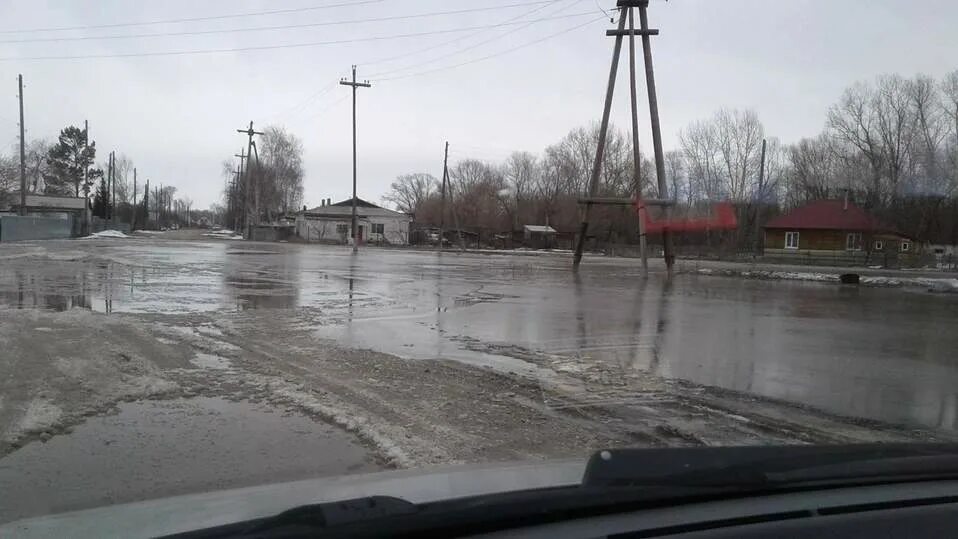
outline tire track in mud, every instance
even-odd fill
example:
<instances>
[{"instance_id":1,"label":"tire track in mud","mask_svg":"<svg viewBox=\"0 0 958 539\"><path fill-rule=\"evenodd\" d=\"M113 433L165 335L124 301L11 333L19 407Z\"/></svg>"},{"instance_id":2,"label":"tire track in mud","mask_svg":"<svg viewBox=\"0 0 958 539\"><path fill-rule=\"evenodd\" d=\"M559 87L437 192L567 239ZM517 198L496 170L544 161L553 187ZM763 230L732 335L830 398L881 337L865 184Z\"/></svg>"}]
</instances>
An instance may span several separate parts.
<instances>
[{"instance_id":1,"label":"tire track in mud","mask_svg":"<svg viewBox=\"0 0 958 539\"><path fill-rule=\"evenodd\" d=\"M547 380L513 372L501 372L446 360L411 360L371 351L346 348L315 338L302 312L289 313L257 311L210 318L192 316L180 321L187 331L170 326L177 337L186 338L193 349L228 357L233 366L215 390L236 398L253 398L297 408L354 433L392 466L407 467L428 464L581 456L601 447L833 443L941 439L933 433L833 416L809 408L623 369L597 361L536 351L509 344L491 344L468 338L452 338L469 350L515 358L555 374ZM194 386L201 389L210 372L193 372Z\"/></svg>"},{"instance_id":2,"label":"tire track in mud","mask_svg":"<svg viewBox=\"0 0 958 539\"><path fill-rule=\"evenodd\" d=\"M360 425L344 425L380 450L387 448L394 452L390 460L399 465L574 456L582 456L597 447L635 445L668 445L665 441L633 429L616 428L598 413L573 410L555 412L535 402L542 388L534 381L443 360L409 360L373 352L338 348L334 346L317 347L318 343L307 335L313 349L320 348L324 352L305 358L302 334L283 341L282 350L268 349L242 336L247 332L235 326L212 339L242 350L230 354L237 366L256 375L291 380L309 394L322 393L322 399L336 398L340 412L363 418ZM208 336L200 336L191 343L202 350L223 348ZM396 447L403 448L407 454L396 459ZM255 327L262 329L261 320Z\"/></svg>"}]
</instances>

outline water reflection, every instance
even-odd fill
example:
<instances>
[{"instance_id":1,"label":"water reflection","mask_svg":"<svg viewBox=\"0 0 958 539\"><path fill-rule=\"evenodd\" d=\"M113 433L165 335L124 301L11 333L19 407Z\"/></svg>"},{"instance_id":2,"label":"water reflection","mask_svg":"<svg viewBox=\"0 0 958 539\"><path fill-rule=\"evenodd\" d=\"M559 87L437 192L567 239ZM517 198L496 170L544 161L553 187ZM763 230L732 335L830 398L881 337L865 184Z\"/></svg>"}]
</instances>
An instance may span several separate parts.
<instances>
[{"instance_id":1,"label":"water reflection","mask_svg":"<svg viewBox=\"0 0 958 539\"><path fill-rule=\"evenodd\" d=\"M55 311L64 311L74 308L92 308L91 297L83 285L85 279L79 279L71 284L78 286L68 286L62 287L80 291L73 293L60 293L52 291L47 282L37 275L26 271L14 270L0 274L0 303L19 309L41 309Z\"/></svg>"}]
</instances>

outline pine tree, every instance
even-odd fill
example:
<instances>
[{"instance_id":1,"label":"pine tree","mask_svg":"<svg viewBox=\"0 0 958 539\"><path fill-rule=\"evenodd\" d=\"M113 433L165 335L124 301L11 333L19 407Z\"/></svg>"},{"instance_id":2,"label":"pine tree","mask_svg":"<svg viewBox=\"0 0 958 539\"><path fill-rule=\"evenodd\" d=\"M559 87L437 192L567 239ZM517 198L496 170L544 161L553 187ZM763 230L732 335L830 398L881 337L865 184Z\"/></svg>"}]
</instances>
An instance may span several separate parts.
<instances>
[{"instance_id":1,"label":"pine tree","mask_svg":"<svg viewBox=\"0 0 958 539\"><path fill-rule=\"evenodd\" d=\"M93 215L105 219L110 213L110 207L109 200L110 194L105 179L101 178L99 186L94 196L92 208Z\"/></svg>"}]
</instances>

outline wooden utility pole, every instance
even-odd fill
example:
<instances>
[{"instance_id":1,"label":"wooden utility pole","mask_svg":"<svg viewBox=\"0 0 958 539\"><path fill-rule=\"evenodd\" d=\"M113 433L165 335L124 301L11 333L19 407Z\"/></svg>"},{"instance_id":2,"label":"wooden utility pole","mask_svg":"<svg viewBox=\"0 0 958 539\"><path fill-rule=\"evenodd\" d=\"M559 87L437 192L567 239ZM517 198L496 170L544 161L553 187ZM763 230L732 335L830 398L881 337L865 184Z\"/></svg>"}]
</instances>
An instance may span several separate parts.
<instances>
[{"instance_id":1,"label":"wooden utility pole","mask_svg":"<svg viewBox=\"0 0 958 539\"><path fill-rule=\"evenodd\" d=\"M639 10L640 22L640 32L642 39L650 116L659 198L664 199L669 198L666 179L664 158L653 68L651 48L651 35L658 35L658 30L650 30L648 25L647 8L650 0L619 0L618 4L621 6L627 3L629 11L636 3ZM674 262L671 234L668 229L664 229L662 235L664 256L667 269L671 274ZM670 213L666 206L666 216ZM635 33L634 29L630 34Z\"/></svg>"},{"instance_id":2,"label":"wooden utility pole","mask_svg":"<svg viewBox=\"0 0 958 539\"><path fill-rule=\"evenodd\" d=\"M356 130L357 126L356 115L356 88L363 87L367 88L372 86L368 81L361 82L357 82L356 75L356 65L352 65L352 81L342 79L339 84L352 87L352 116L353 162L352 208L351 222L353 239L353 250L355 253L358 248L359 236L357 224L357 145Z\"/></svg>"},{"instance_id":3,"label":"wooden utility pole","mask_svg":"<svg viewBox=\"0 0 958 539\"><path fill-rule=\"evenodd\" d=\"M134 168L133 189L132 204L131 227L131 231L136 230L136 218L138 210L136 202L137 184L137 170L138 169Z\"/></svg>"},{"instance_id":4,"label":"wooden utility pole","mask_svg":"<svg viewBox=\"0 0 958 539\"><path fill-rule=\"evenodd\" d=\"M606 35L616 37L603 112L589 187L588 197L579 201L585 205L574 257L574 267L579 268L587 236L592 206L596 204L626 204L637 203L640 223L640 248L643 254L643 268L647 268L644 219L647 205L665 206L667 216L669 208L674 202L667 199L667 188L652 64L649 36L658 34L658 30L648 28L646 12L649 0L618 0L619 17L617 30L606 30ZM636 189L636 200L597 197L608 127L609 119L622 43L622 37L630 36L630 57L632 65L630 69L633 137L633 154ZM635 79L634 35L642 35L646 75L659 195L658 199L643 198L640 175L640 157L638 151L638 130ZM666 266L671 273L674 258L669 230L662 231ZM640 8L640 29L634 29L633 8ZM625 29L626 18L629 22L629 29Z\"/></svg>"},{"instance_id":5,"label":"wooden utility pole","mask_svg":"<svg viewBox=\"0 0 958 539\"><path fill-rule=\"evenodd\" d=\"M88 199L89 191L88 193L89 185L89 166L85 166L84 173L84 188L85 194ZM89 146L89 133L88 122L86 119L84 122L84 150L86 151ZM75 196L79 196L78 191Z\"/></svg>"},{"instance_id":6,"label":"wooden utility pole","mask_svg":"<svg viewBox=\"0 0 958 539\"><path fill-rule=\"evenodd\" d=\"M759 196L756 202L755 223L754 254L760 255L759 245L761 236L760 231L760 219L762 208L766 195L765 190L765 168L767 140L763 138L761 151L761 155L759 177Z\"/></svg>"},{"instance_id":7,"label":"wooden utility pole","mask_svg":"<svg viewBox=\"0 0 958 539\"><path fill-rule=\"evenodd\" d=\"M19 117L20 143L20 174L21 178L20 199L19 215L26 216L26 178L25 155L25 132L24 123L23 100L23 90L22 73L18 77L18 81Z\"/></svg>"},{"instance_id":8,"label":"wooden utility pole","mask_svg":"<svg viewBox=\"0 0 958 539\"><path fill-rule=\"evenodd\" d=\"M637 92L636 84L634 24L633 13L630 8L628 15L629 37L630 96L631 106L633 152L634 192L639 201L643 199L641 179L641 169L638 127ZM645 226L645 205L640 205L638 209L639 233L641 263L644 274L648 274L647 240Z\"/></svg>"},{"instance_id":9,"label":"wooden utility pole","mask_svg":"<svg viewBox=\"0 0 958 539\"><path fill-rule=\"evenodd\" d=\"M615 42L605 101L596 151L589 186L589 199L597 195L599 181L601 170L611 108L622 42L622 34L626 18L620 10L618 26L619 33L615 36ZM574 256L574 267L578 267L582 257L593 204L590 199L586 204L584 211L578 239Z\"/></svg>"},{"instance_id":10,"label":"wooden utility pole","mask_svg":"<svg viewBox=\"0 0 958 539\"><path fill-rule=\"evenodd\" d=\"M115 158L115 152L114 150L112 159L113 165L112 183L111 198L112 202L111 209L111 215L115 221L117 213L116 192L116 183L117 177Z\"/></svg>"},{"instance_id":11,"label":"wooden utility pole","mask_svg":"<svg viewBox=\"0 0 958 539\"><path fill-rule=\"evenodd\" d=\"M114 211L113 205L115 189L113 188L114 182L114 162L115 154L111 151L109 155L108 162L107 189L105 205L107 219L113 221Z\"/></svg>"},{"instance_id":12,"label":"wooden utility pole","mask_svg":"<svg viewBox=\"0 0 958 539\"><path fill-rule=\"evenodd\" d=\"M149 216L149 197L150 193L149 186L149 180L147 179L145 184L144 197L144 207L146 211L144 227L149 227L150 214Z\"/></svg>"},{"instance_id":13,"label":"wooden utility pole","mask_svg":"<svg viewBox=\"0 0 958 539\"><path fill-rule=\"evenodd\" d=\"M443 249L444 227L446 192L448 173L448 160L449 142L446 140L445 147L443 169L441 188L440 222L439 225L439 236L438 241L440 251Z\"/></svg>"},{"instance_id":14,"label":"wooden utility pole","mask_svg":"<svg viewBox=\"0 0 958 539\"><path fill-rule=\"evenodd\" d=\"M247 164L245 172L245 188L244 221L244 229L247 239L251 239L251 227L250 206L251 188L252 184L250 176L250 166ZM251 120L248 129L237 129L237 132L246 134L248 137L248 146L245 154L247 157L252 153L253 135L263 135L263 132L258 132L253 129L253 123ZM254 218L258 219L258 215Z\"/></svg>"}]
</instances>

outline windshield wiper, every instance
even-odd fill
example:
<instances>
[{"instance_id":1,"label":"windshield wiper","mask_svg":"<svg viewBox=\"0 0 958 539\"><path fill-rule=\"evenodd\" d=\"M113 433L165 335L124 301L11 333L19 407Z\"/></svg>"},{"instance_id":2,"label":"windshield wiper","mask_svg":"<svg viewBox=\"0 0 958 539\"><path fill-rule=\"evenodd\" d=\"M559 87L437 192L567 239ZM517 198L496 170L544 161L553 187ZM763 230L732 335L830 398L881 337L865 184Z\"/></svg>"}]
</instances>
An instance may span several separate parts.
<instances>
[{"instance_id":1,"label":"windshield wiper","mask_svg":"<svg viewBox=\"0 0 958 539\"><path fill-rule=\"evenodd\" d=\"M583 485L628 487L656 485L687 486L731 486L760 488L790 485L803 482L860 479L911 479L925 476L939 478L958 473L958 444L857 444L837 446L758 446L740 447L606 450L596 453L589 461L583 481Z\"/></svg>"},{"instance_id":2,"label":"windshield wiper","mask_svg":"<svg viewBox=\"0 0 958 539\"><path fill-rule=\"evenodd\" d=\"M267 538L312 536L333 537L416 537L424 535L449 536L480 533L605 514L774 492L800 485L814 485L836 481L860 484L864 479L879 482L958 477L958 445L889 444L885 445L732 447L717 448L627 449L600 451L590 459L581 485L500 493L416 504L399 498L380 496L301 506L270 517L172 536L180 538L263 537Z\"/></svg>"}]
</instances>

